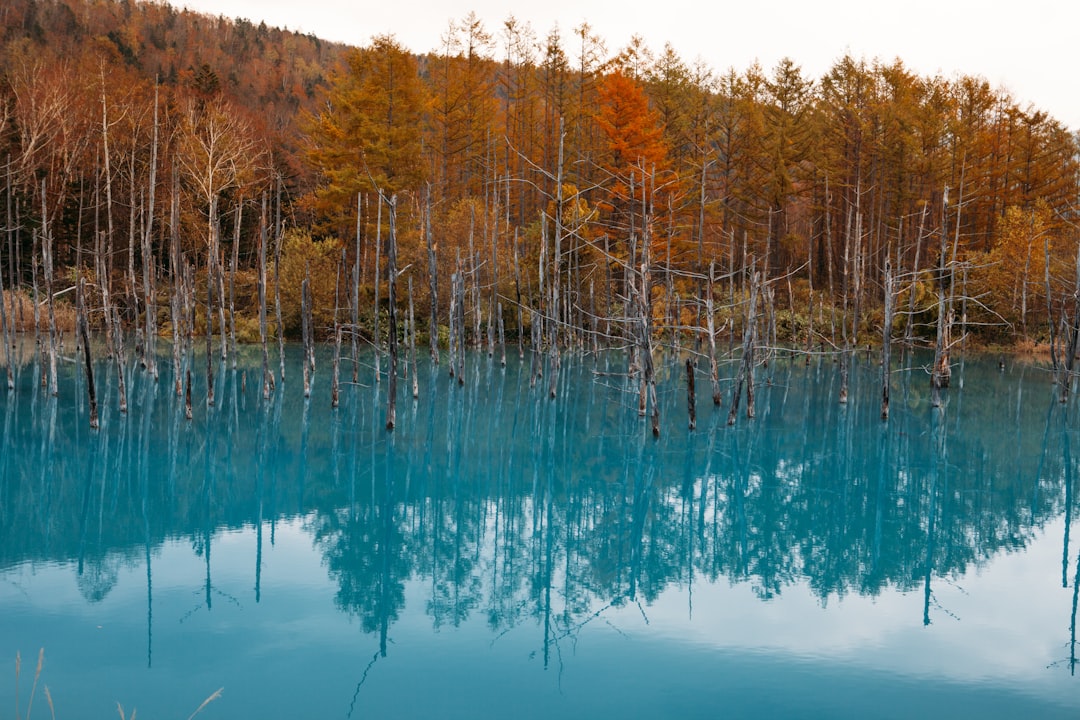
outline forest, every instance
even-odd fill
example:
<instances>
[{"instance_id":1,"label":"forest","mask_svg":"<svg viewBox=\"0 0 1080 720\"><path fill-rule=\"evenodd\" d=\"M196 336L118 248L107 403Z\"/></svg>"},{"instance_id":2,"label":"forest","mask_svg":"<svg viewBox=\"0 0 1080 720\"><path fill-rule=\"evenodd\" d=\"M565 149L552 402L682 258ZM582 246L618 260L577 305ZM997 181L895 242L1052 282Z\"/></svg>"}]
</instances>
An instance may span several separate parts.
<instances>
[{"instance_id":1,"label":"forest","mask_svg":"<svg viewBox=\"0 0 1080 720\"><path fill-rule=\"evenodd\" d=\"M55 353L66 333L101 332L110 356L124 356L125 334L152 371L157 337L171 338L179 393L181 355L205 336L210 402L214 401L210 356L235 354L238 342L262 342L264 395L275 385L267 344L290 338L335 345L335 398L341 344L350 345L354 380L358 347L388 350L395 382L398 348L428 342L433 358L448 349L453 373L466 347L529 346L556 369L560 351L610 346L629 348L632 369L642 372L642 409L657 347L706 355L717 403L717 359L740 357L739 385L781 347L845 357L866 343L935 347L935 387L948 385L949 350L959 343L1048 348L1067 386L1080 333L1077 136L1052 117L976 75L921 77L896 61L840 56L822 78L807 77L794 58L770 68L716 69L684 60L673 46L652 50L638 39L614 50L588 25L542 33L511 17L493 29L473 15L449 21L442 46L420 55L383 35L356 49L241 19L205 16L162 3L125 0L8 0L0 11L0 153L3 163L0 251L0 321L4 334L35 332L55 391Z\"/></svg>"}]
</instances>

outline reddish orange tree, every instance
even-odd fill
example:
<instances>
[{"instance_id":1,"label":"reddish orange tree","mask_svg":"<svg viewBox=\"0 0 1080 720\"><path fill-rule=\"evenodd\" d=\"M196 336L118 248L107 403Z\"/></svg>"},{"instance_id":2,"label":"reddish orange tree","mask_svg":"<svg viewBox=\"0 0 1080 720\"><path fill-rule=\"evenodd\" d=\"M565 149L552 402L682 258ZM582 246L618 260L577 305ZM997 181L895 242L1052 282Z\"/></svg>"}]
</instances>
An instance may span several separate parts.
<instances>
[{"instance_id":1,"label":"reddish orange tree","mask_svg":"<svg viewBox=\"0 0 1080 720\"><path fill-rule=\"evenodd\" d=\"M618 70L603 78L598 89L599 105L596 122L606 142L606 151L598 162L607 190L607 198L599 205L606 213L610 231L623 236L644 231L642 205L646 205L645 214L649 214L648 205L657 206L658 194L669 192L674 178L670 170L663 127L658 114L651 109L642 86Z\"/></svg>"}]
</instances>

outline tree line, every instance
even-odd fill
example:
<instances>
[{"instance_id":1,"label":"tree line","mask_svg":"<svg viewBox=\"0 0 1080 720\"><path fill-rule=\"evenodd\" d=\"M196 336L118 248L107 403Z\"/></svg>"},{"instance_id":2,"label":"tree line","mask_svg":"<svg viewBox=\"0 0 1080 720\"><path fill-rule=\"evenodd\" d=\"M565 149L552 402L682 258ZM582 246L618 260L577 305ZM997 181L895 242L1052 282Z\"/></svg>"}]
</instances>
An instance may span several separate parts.
<instances>
[{"instance_id":1,"label":"tree line","mask_svg":"<svg viewBox=\"0 0 1080 720\"><path fill-rule=\"evenodd\" d=\"M990 342L1047 341L1062 348L1075 338L1077 137L1055 119L977 76L921 77L902 63L843 56L820 78L808 78L795 61L723 71L683 60L673 46L654 52L639 39L612 51L588 24L542 35L512 17L490 29L473 14L450 22L440 47L418 56L388 35L351 49L297 34L128 0L12 0L0 14L3 43L0 90L0 153L4 169L0 271L5 287L37 298L33 304L5 295L4 330L65 324L83 278L90 326L111 330L139 329L142 348L157 334L207 332L248 340L300 335L309 313L312 337L390 341L379 316L404 315L406 297L387 297L399 275L416 281L415 334L492 346L500 331L556 349L610 342L630 344L644 368L655 343L774 347L783 340L808 348L844 349L895 333L944 347L972 334Z\"/></svg>"}]
</instances>

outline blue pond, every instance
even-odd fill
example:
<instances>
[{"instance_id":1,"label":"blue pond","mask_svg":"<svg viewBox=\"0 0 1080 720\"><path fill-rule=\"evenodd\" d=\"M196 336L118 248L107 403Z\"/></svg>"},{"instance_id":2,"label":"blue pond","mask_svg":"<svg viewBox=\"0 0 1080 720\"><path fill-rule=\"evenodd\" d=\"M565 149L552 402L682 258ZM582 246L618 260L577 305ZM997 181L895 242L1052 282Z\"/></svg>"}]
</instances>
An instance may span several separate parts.
<instances>
[{"instance_id":1,"label":"blue pond","mask_svg":"<svg viewBox=\"0 0 1080 720\"><path fill-rule=\"evenodd\" d=\"M757 418L726 425L731 382L724 382L725 408L712 407L707 377L698 372L698 429L687 430L685 375L679 358L658 358L662 435L654 441L619 353L564 356L552 400L546 378L531 388L530 358L467 357L463 386L424 359L417 372L419 400L401 382L397 430L384 430L386 381L374 386L370 356L331 410L329 355L320 355L310 400L303 398L299 348L289 348L286 382L264 401L256 350L216 368L216 405L206 406L205 377L195 376L193 420L186 420L166 365L156 383L133 364L128 370L129 413L118 413L114 365L97 364L102 428L90 431L84 381L72 359L62 364L58 398L39 389L34 364L20 367L15 392L0 392L0 654L10 671L0 682L0 715L26 714L39 648L46 654L31 717L49 717L42 686L47 685L59 720L116 717L117 703L142 718L187 717L218 688L224 689L199 718L898 717L1080 717L1080 679L1074 676L1080 541L1071 536L1079 440L1076 403L1058 404L1047 372L1035 365L968 358L957 366L942 410L932 409L924 357L901 359L894 367L891 418L879 420L880 368L876 358L855 358L849 404L838 404L839 372L831 358L776 358L758 373Z\"/></svg>"}]
</instances>

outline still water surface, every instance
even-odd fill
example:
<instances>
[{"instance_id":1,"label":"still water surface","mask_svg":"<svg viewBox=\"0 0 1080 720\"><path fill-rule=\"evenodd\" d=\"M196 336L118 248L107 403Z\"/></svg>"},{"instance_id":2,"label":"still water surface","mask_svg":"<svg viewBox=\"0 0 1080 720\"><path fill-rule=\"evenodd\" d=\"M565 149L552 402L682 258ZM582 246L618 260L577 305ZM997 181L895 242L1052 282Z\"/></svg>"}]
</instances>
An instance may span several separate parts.
<instances>
[{"instance_id":1,"label":"still water surface","mask_svg":"<svg viewBox=\"0 0 1080 720\"><path fill-rule=\"evenodd\" d=\"M419 368L420 401L401 395L396 432L385 432L382 388L346 385L338 410L329 409L329 359L321 357L312 397L304 402L297 352L286 383L267 403L261 396L254 353L238 369L219 368L216 407L196 402L193 421L185 420L167 373L156 384L133 368L128 416L116 412L114 369L101 363L102 429L89 431L83 382L68 362L57 399L41 394L32 365L22 369L16 393L0 394L0 655L12 670L0 683L0 715L15 709L13 657L23 653L21 701L24 710L37 650L45 647L44 676L60 719L115 717L117 702L147 718L186 717L219 686L225 690L199 717L492 717L1079 717L1080 679L1073 676L1080 544L1072 536L1078 410L1054 402L1047 373L1035 366L968 360L957 371L943 413L930 408L927 376L917 364L896 367L891 420L878 420L879 366L862 355L853 368L851 402L838 405L839 373L831 360L776 360L760 374L757 419L726 427L726 410L713 410L706 379L699 375L699 430L687 431L682 366L670 358L661 363L662 437L653 441L617 355L565 359L554 401L544 381L531 388L529 362L470 356L464 387L424 362ZM48 716L39 687L33 716Z\"/></svg>"}]
</instances>

